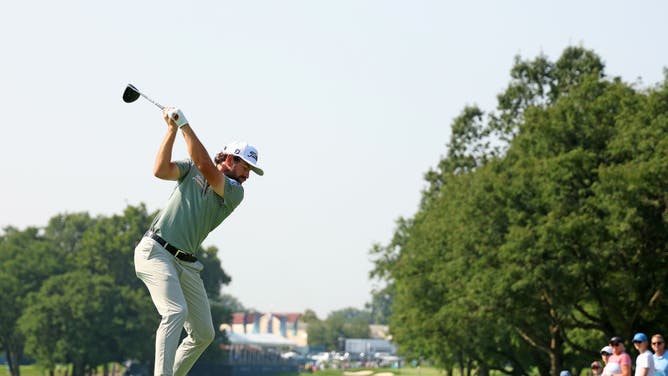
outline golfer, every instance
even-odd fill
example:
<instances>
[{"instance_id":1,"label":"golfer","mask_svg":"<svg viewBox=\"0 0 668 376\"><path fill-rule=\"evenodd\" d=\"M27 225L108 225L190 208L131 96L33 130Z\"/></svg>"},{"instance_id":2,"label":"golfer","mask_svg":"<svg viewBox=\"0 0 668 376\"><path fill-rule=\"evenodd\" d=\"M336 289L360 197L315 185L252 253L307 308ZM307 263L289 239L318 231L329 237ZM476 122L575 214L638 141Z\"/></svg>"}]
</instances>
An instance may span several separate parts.
<instances>
[{"instance_id":1,"label":"golfer","mask_svg":"<svg viewBox=\"0 0 668 376\"><path fill-rule=\"evenodd\" d=\"M154 175L160 179L177 181L176 187L169 198L165 208L159 213L148 230L135 249L134 260L136 274L147 286L153 302L162 318L156 333L155 364L154 375L186 375L198 358L213 340L215 335L208 298L200 275L204 265L197 260L196 252L207 235L223 221L242 201L244 193L242 185L248 178L251 170L262 176L264 171L257 166L258 156L256 148L244 142L230 143L212 160L188 123L182 112L175 108L165 108L163 115L168 126L167 133L159 149L154 166ZM182 132L191 159L180 161L172 161L172 148L179 128ZM185 328L187 335L179 345L181 328Z\"/></svg>"}]
</instances>

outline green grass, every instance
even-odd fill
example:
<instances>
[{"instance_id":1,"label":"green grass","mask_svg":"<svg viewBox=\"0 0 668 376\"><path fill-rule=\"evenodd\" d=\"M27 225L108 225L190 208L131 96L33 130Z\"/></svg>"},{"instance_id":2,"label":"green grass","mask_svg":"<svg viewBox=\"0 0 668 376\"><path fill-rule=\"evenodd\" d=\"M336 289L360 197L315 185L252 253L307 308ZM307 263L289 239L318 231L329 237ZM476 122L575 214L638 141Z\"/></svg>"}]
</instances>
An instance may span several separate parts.
<instances>
[{"instance_id":1,"label":"green grass","mask_svg":"<svg viewBox=\"0 0 668 376\"><path fill-rule=\"evenodd\" d=\"M24 366L20 366L20 370L21 376L37 376L48 375L47 371L43 373L41 368L33 365L26 365ZM10 374L8 368L4 364L0 370L0 376L9 376Z\"/></svg>"},{"instance_id":2,"label":"green grass","mask_svg":"<svg viewBox=\"0 0 668 376\"><path fill-rule=\"evenodd\" d=\"M345 372L354 372L364 370L369 370L375 373L386 373L388 372L398 376L442 376L446 374L442 371L434 368L422 367L421 369L413 368L389 369L391 368L366 368L342 370L333 370L329 369L325 370L321 370L314 373L300 373L300 376L305 376L309 375L314 376L343 376ZM48 372L44 371L41 367L34 365L28 365L20 367L21 376L48 376ZM0 367L0 376L10 376L9 372L5 366ZM116 376L120 376L122 373L122 369L116 372ZM57 372L55 376L62 376L63 372Z\"/></svg>"},{"instance_id":3,"label":"green grass","mask_svg":"<svg viewBox=\"0 0 668 376\"><path fill-rule=\"evenodd\" d=\"M20 367L20 372L21 376L47 376L50 374L48 372L37 365L25 365ZM0 376L10 376L9 370L6 365L0 366ZM124 370L124 368L119 364L117 364L116 369L116 376L121 376ZM55 376L64 376L64 368L55 372ZM102 375L102 366L98 370L97 374ZM109 368L109 375L111 376L111 365ZM69 373L71 376L71 369Z\"/></svg>"}]
</instances>

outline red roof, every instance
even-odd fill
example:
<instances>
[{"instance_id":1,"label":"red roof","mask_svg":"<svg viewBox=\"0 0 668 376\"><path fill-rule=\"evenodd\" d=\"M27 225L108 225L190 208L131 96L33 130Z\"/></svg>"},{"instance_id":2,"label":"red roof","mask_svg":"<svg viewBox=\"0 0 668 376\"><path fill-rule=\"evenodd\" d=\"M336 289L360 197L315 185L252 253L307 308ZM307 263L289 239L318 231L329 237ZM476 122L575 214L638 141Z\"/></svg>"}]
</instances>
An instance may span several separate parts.
<instances>
[{"instance_id":1,"label":"red roof","mask_svg":"<svg viewBox=\"0 0 668 376\"><path fill-rule=\"evenodd\" d=\"M232 314L232 324L244 324L244 315L245 317L245 323L250 324L254 323L256 319L268 313L259 313L260 312L250 313L237 312ZM293 323L301 317L302 313L269 313L273 316L279 318L286 318L288 323Z\"/></svg>"},{"instance_id":2,"label":"red roof","mask_svg":"<svg viewBox=\"0 0 668 376\"><path fill-rule=\"evenodd\" d=\"M258 316L258 318L263 314L257 313L250 313L236 312L238 313L233 313L232 318L232 324L244 324L244 316L246 317L245 322L246 324L253 323Z\"/></svg>"},{"instance_id":3,"label":"red roof","mask_svg":"<svg viewBox=\"0 0 668 376\"><path fill-rule=\"evenodd\" d=\"M293 323L298 320L301 316L303 314L299 313L272 313L273 316L280 317L284 317L286 318L288 323Z\"/></svg>"}]
</instances>

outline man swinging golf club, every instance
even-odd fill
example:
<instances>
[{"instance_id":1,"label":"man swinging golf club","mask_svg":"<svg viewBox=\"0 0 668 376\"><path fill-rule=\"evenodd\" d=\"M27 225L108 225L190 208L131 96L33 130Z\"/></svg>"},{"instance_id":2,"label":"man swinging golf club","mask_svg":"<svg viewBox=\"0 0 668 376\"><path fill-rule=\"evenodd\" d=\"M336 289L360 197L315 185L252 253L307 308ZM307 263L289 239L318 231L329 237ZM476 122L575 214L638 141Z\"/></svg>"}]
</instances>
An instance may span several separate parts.
<instances>
[{"instance_id":1,"label":"man swinging golf club","mask_svg":"<svg viewBox=\"0 0 668 376\"><path fill-rule=\"evenodd\" d=\"M244 142L230 143L212 160L179 109L167 107L162 110L168 128L155 160L154 175L160 179L177 181L176 187L170 196L165 208L156 216L150 228L135 249L134 259L136 274L147 286L153 302L162 318L156 333L155 364L154 375L186 375L198 358L213 340L215 335L208 298L200 274L203 264L197 260L196 252L207 235L223 221L242 201L244 193L242 185L248 178L251 170L262 176L264 171L258 166L258 154L256 148ZM172 162L172 148L179 129L182 133L191 159ZM185 328L187 336L179 345L181 328Z\"/></svg>"}]
</instances>

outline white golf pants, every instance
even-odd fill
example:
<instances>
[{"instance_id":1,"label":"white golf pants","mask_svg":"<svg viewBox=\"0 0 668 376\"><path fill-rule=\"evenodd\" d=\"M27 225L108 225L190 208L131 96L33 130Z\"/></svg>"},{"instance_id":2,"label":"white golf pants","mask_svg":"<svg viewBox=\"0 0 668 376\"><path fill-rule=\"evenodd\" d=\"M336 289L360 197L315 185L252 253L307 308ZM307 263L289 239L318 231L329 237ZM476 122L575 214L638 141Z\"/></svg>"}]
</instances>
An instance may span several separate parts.
<instances>
[{"instance_id":1,"label":"white golf pants","mask_svg":"<svg viewBox=\"0 0 668 376\"><path fill-rule=\"evenodd\" d=\"M146 285L155 306L162 319L156 332L154 376L185 376L198 358L213 340L215 335L208 298L200 275L203 265L198 261L192 263L179 260L152 239L143 237L135 249L134 259L136 274ZM181 328L185 328L187 336L179 345Z\"/></svg>"}]
</instances>

